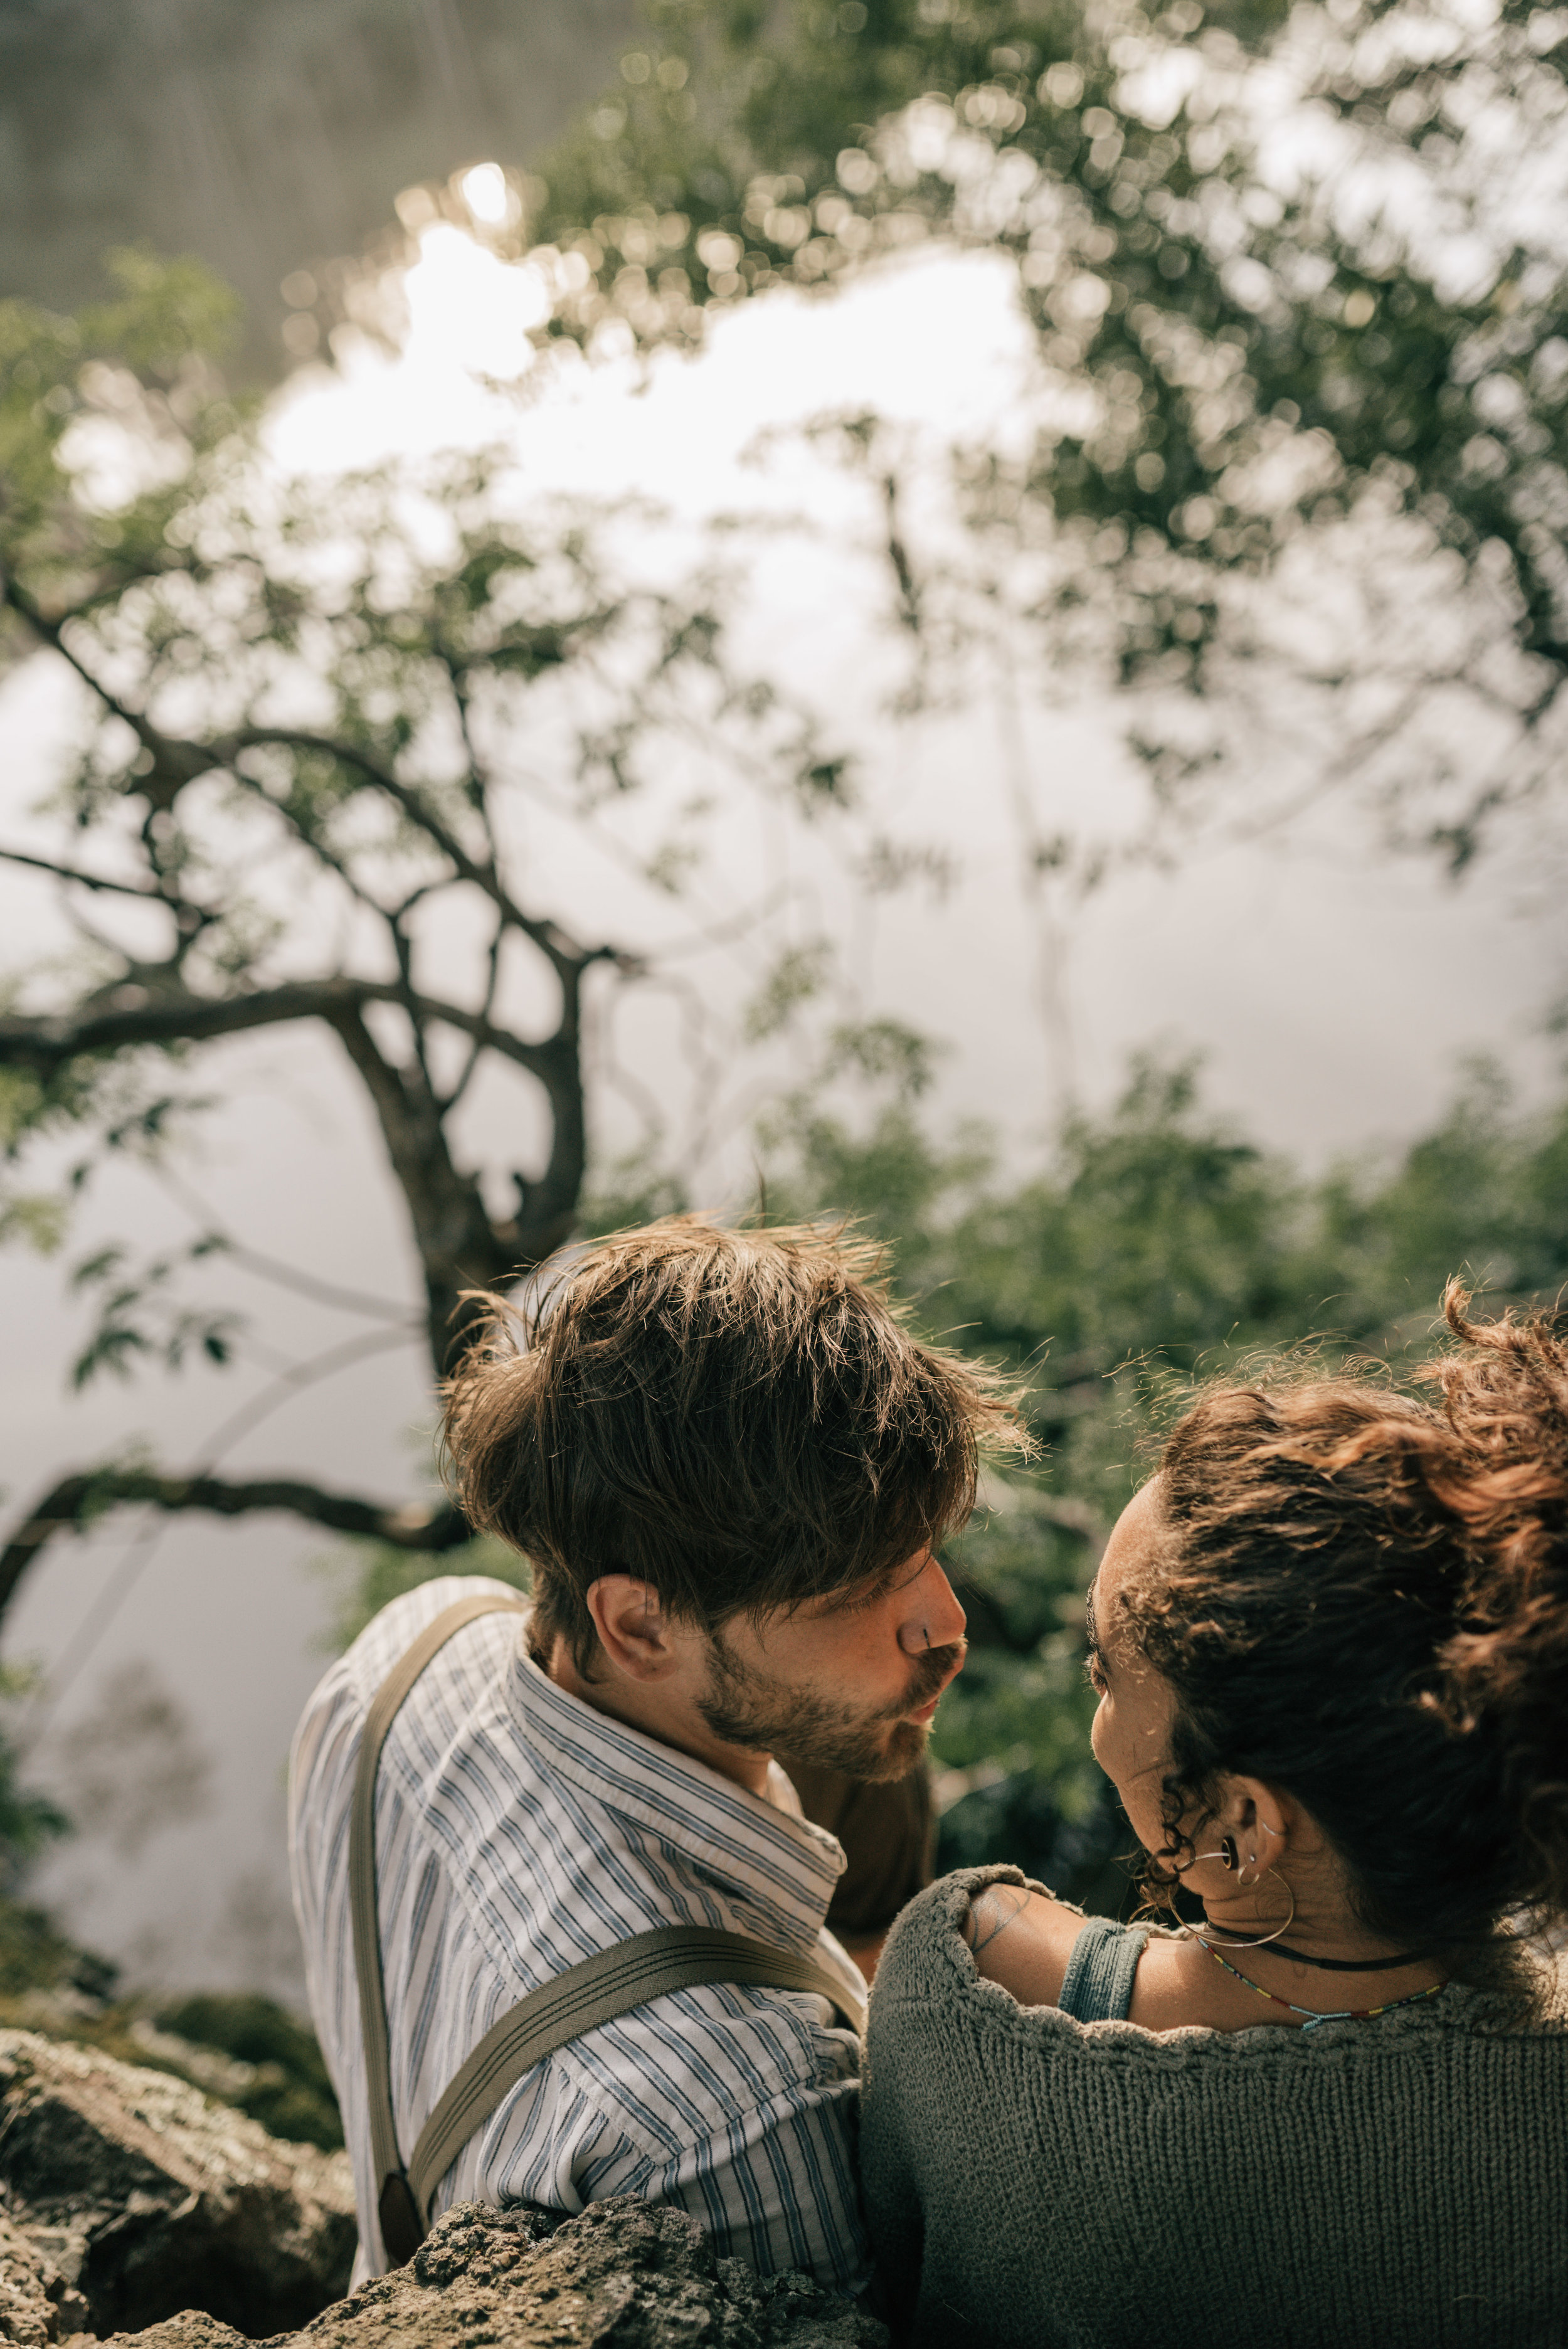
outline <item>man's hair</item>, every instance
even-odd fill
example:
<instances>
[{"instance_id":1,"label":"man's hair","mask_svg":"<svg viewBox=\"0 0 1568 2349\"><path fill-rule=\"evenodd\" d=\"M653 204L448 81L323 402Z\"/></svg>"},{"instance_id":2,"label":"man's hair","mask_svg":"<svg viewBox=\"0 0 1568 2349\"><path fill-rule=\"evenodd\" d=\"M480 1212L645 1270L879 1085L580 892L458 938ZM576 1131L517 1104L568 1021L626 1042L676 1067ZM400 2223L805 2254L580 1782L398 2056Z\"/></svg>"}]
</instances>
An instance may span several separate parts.
<instances>
[{"instance_id":1,"label":"man's hair","mask_svg":"<svg viewBox=\"0 0 1568 2349\"><path fill-rule=\"evenodd\" d=\"M618 1572L647 1580L670 1615L715 1633L727 1621L868 1585L963 1525L973 1508L981 1454L1026 1446L1016 1406L994 1371L912 1336L903 1308L888 1298L879 1248L842 1228L727 1229L689 1214L604 1238L511 1305L491 1297L489 1330L447 1387L444 1434L450 1475L469 1520L525 1553L534 1570L536 1649L564 1634L579 1671L591 1673L598 1644L586 1593L599 1577Z\"/></svg>"}]
</instances>

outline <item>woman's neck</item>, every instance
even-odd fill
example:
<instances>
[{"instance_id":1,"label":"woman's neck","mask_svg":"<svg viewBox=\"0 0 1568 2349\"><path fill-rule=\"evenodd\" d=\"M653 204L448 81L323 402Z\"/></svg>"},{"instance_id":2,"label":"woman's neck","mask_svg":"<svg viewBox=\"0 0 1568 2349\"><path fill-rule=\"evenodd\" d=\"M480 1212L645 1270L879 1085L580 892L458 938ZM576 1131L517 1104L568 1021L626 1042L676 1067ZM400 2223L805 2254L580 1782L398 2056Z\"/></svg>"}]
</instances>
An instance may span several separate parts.
<instances>
[{"instance_id":1,"label":"woman's neck","mask_svg":"<svg viewBox=\"0 0 1568 2349\"><path fill-rule=\"evenodd\" d=\"M1191 1926L1175 1934L1156 1934L1145 1949L1135 1980L1130 2019L1157 2033L1198 2026L1227 2032L1266 2026L1305 2029L1317 2017L1345 2014L1372 2015L1432 1991L1446 1980L1441 1967L1418 1958L1393 1968L1326 1972L1267 1946L1232 1947L1233 1934ZM1349 1933L1339 1943L1346 1958L1368 1952L1351 1950Z\"/></svg>"},{"instance_id":2,"label":"woman's neck","mask_svg":"<svg viewBox=\"0 0 1568 2349\"><path fill-rule=\"evenodd\" d=\"M1257 1885L1239 1886L1205 1899L1203 1936L1220 1946L1260 1956L1276 1941L1288 1944L1291 1953L1328 1961L1336 1971L1362 1960L1380 1971L1393 1956L1418 1956L1412 1943L1401 1944L1371 1931L1356 1914L1341 1887L1301 1878L1290 1884L1273 1871Z\"/></svg>"},{"instance_id":3,"label":"woman's neck","mask_svg":"<svg viewBox=\"0 0 1568 2349\"><path fill-rule=\"evenodd\" d=\"M1148 1992L1143 2013L1135 1997L1133 2018L1155 2029L1180 2028L1183 2022L1232 2030L1270 2023L1304 2029L1315 2014L1378 2011L1417 1997L1446 1980L1445 1970L1408 1942L1404 1947L1372 1930L1357 1916L1338 1870L1309 1864L1297 1867L1289 1880L1279 1870L1267 1871L1256 1884L1229 1885L1205 1898L1205 1921L1146 1955Z\"/></svg>"}]
</instances>

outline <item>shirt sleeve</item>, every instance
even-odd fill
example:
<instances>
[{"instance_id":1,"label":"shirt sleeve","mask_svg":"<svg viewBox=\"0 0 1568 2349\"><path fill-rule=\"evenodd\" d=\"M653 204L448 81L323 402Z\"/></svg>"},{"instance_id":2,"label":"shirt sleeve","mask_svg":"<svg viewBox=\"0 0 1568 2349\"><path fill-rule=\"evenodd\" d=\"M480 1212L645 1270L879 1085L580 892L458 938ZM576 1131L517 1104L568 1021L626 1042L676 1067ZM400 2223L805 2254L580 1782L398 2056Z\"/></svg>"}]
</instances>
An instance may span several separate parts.
<instances>
[{"instance_id":1,"label":"shirt sleeve","mask_svg":"<svg viewBox=\"0 0 1568 2349\"><path fill-rule=\"evenodd\" d=\"M575 2212L593 2201L627 2194L684 2209L710 2232L718 2254L740 2257L760 2275L799 2270L828 2289L854 2293L871 2271L856 2171L859 2047L853 2034L812 2023L810 2000L724 1986L676 1992L589 2033L533 2070L465 2150L435 2197L438 2208L470 2197L498 2202L527 2201Z\"/></svg>"},{"instance_id":2,"label":"shirt sleeve","mask_svg":"<svg viewBox=\"0 0 1568 2349\"><path fill-rule=\"evenodd\" d=\"M761 2276L795 2269L847 2295L859 2292L870 2277L870 2254L860 2208L854 2160L858 2093L851 2088L830 2097L796 2100L789 2111L757 2116L757 2133L731 2131L728 2141L711 2140L667 2168L653 2199L683 2207L712 2234L717 2253L741 2258Z\"/></svg>"}]
</instances>

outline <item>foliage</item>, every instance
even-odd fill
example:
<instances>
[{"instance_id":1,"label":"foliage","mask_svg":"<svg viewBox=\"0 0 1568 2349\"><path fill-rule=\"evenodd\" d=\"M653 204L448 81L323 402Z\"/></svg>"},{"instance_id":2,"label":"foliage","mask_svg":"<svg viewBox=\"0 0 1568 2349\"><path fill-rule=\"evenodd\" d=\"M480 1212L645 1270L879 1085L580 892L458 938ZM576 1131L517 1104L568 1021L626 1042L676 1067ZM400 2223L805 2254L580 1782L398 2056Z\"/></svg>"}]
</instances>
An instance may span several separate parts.
<instances>
[{"instance_id":1,"label":"foliage","mask_svg":"<svg viewBox=\"0 0 1568 2349\"><path fill-rule=\"evenodd\" d=\"M13 129L14 192L7 212L6 281L63 305L90 297L100 264L105 222L158 239L166 250L197 249L242 291L248 316L237 365L246 379L277 373L286 296L298 299L298 272L379 228L393 192L433 165L460 164L504 139L508 151L533 150L569 108L588 98L614 56L624 7L552 9L542 0L449 0L439 17L409 12L405 0L332 0L330 6L259 10L247 0L174 0L156 41L132 11L95 17L23 8L0 10L0 81Z\"/></svg>"},{"instance_id":2,"label":"foliage","mask_svg":"<svg viewBox=\"0 0 1568 2349\"><path fill-rule=\"evenodd\" d=\"M0 1728L0 1899L14 1891L28 1867L50 1842L67 1832L71 1822L56 1803L21 1783L21 1760L9 1728ZM19 1913L8 1936L0 1933L0 1992L32 1943L32 1912ZM0 1704L8 1705L32 1687L32 1674L25 1669L0 1663ZM37 1948L44 1949L49 1940L46 1932Z\"/></svg>"},{"instance_id":3,"label":"foliage","mask_svg":"<svg viewBox=\"0 0 1568 2349\"><path fill-rule=\"evenodd\" d=\"M333 2150L344 2143L335 2099L317 2043L309 2028L272 2000L253 1993L201 1993L187 1996L150 2012L141 2001L116 1999L117 1967L68 1940L44 1912L0 1893L0 2023L92 2047L130 2064L170 2072L213 2094L213 2067L202 2058L212 2053L227 2060L220 2099L248 2114L277 2136Z\"/></svg>"},{"instance_id":4,"label":"foliage","mask_svg":"<svg viewBox=\"0 0 1568 2349\"><path fill-rule=\"evenodd\" d=\"M225 2097L276 2134L331 2149L343 2142L335 2097L315 2041L309 2030L271 2000L258 1995L201 1994L157 2013L155 2023L199 2052L193 2063L181 2061L181 2051L138 2034L142 2005L114 1999L118 1968L71 1940L44 1911L15 1897L18 1880L46 1841L67 1831L70 1823L54 1804L19 1785L15 1753L8 1737L0 1742L0 2021L89 2044L130 2063L169 2069L208 2088L199 2051L213 2049L254 2069L253 2078L226 2084ZM20 1675L7 1668L3 1674L4 1692L15 1693Z\"/></svg>"},{"instance_id":5,"label":"foliage","mask_svg":"<svg viewBox=\"0 0 1568 2349\"><path fill-rule=\"evenodd\" d=\"M209 450L237 423L239 411L225 395L212 366L232 338L237 318L234 296L195 260L160 261L146 250L128 247L106 256L114 295L73 316L57 316L20 300L0 301L0 557L6 568L25 567L36 588L72 581L108 584L163 566L170 554L161 538L169 497L153 494L125 515L95 516L61 502L60 460L67 434L84 422L132 418L157 453L177 459L188 449ZM9 612L9 650L31 649Z\"/></svg>"},{"instance_id":6,"label":"foliage","mask_svg":"<svg viewBox=\"0 0 1568 2349\"><path fill-rule=\"evenodd\" d=\"M1127 1364L1165 1364L1189 1376L1259 1348L1299 1341L1314 1330L1342 1343L1398 1342L1413 1315L1423 1329L1449 1273L1465 1268L1496 1292L1538 1293L1568 1277L1563 1174L1568 1108L1522 1118L1512 1112L1507 1082L1491 1063L1475 1061L1444 1120L1392 1163L1377 1154L1337 1163L1315 1178L1259 1150L1202 1102L1197 1064L1139 1058L1108 1113L1069 1117L1048 1168L1009 1189L978 1149L947 1154L903 1108L860 1133L829 1115L793 1126L794 1159L775 1174L775 1196L795 1209L818 1204L862 1217L894 1239L897 1275L933 1326L1031 1371L1037 1425L1066 1428L1092 1408L1103 1381Z\"/></svg>"},{"instance_id":7,"label":"foliage","mask_svg":"<svg viewBox=\"0 0 1568 2349\"><path fill-rule=\"evenodd\" d=\"M159 2028L201 2049L213 2049L255 2070L255 2077L229 2099L276 2137L334 2150L344 2143L336 2100L315 2033L271 1999L253 1993L198 1993L159 2009L154 2019Z\"/></svg>"},{"instance_id":8,"label":"foliage","mask_svg":"<svg viewBox=\"0 0 1568 2349\"><path fill-rule=\"evenodd\" d=\"M134 1358L156 1353L172 1371L182 1368L188 1357L198 1350L212 1366L222 1367L230 1359L239 1317L229 1311L195 1311L167 1303L168 1286L185 1264L198 1262L222 1249L223 1243L218 1236L205 1235L180 1250L155 1257L136 1271L127 1269L128 1249L115 1243L97 1250L72 1268L69 1285L73 1292L98 1291L98 1318L92 1336L72 1368L72 1385L80 1390L105 1368L122 1379L129 1377Z\"/></svg>"},{"instance_id":9,"label":"foliage","mask_svg":"<svg viewBox=\"0 0 1568 2349\"><path fill-rule=\"evenodd\" d=\"M0 1746L0 1866L6 1880L13 1881L49 1841L67 1832L70 1821L47 1797L19 1784L17 1758L8 1743Z\"/></svg>"},{"instance_id":10,"label":"foliage","mask_svg":"<svg viewBox=\"0 0 1568 2349\"><path fill-rule=\"evenodd\" d=\"M1500 122L1535 155L1562 116L1561 27L1512 7L1480 27L1396 7L1320 11L1184 0L1153 18L1122 0L1088 12L998 0L651 0L647 37L496 236L552 275L551 333L599 347L696 337L708 310L775 285L818 286L934 235L1010 256L1040 356L1028 452L963 454L957 475L975 543L1018 574L1007 617L1074 658L1089 613L1120 683L1153 693L1139 727L1158 810L1212 770L1215 742L1172 719L1171 694L1242 706L1246 657L1281 650L1236 580L1289 585L1300 543L1346 554L1332 580L1350 665L1318 629L1298 683L1333 694L1348 761L1404 805L1383 757L1431 713L1454 788L1431 834L1461 864L1502 802L1532 787L1556 690L1564 388L1553 255L1497 242L1502 212L1474 212L1477 292L1444 291L1429 239L1395 229L1396 190L1418 184L1449 224ZM76 970L42 973L0 1025L7 1157L72 1127L152 1154L194 1106L175 1076L211 1038L307 1019L334 1034L374 1109L421 1261L433 1364L464 1325L459 1297L550 1252L579 1215L589 1144L583 1038L595 1000L651 976L640 945L575 935L556 908L522 897L506 803L530 790L563 821L590 826L702 740L800 811L851 808L854 780L802 713L727 668L715 583L639 580L610 516L521 502L500 460L397 467L320 491L272 477L215 370L233 305L196 264L112 255L113 297L71 319L13 303L0 314L0 553L11 645L48 644L77 670L101 712L58 810L71 852L10 861L55 876L83 946ZM1247 1159L1142 1166L1130 1127L1078 1187L1161 1182L1197 1257L1166 1263L1190 1336L1269 1318L1271 1171ZM236 1317L177 1302L173 1256L137 1268L106 1251L77 1273L102 1306L77 1373L233 1354ZM1067 1198L1047 1237L1079 1301L1049 1311L1061 1364L1116 1351L1147 1302L1143 1271ZM455 1139L464 1103L498 1066L537 1089L550 1130L543 1164L509 1170L517 1211L497 1210ZM954 1242L993 1267L953 1288L982 1342L1015 1345L1045 1309L1028 1235L981 1202ZM1383 611L1413 579L1439 581L1461 648L1452 676L1502 724L1501 758L1471 761L1418 594L1415 650L1367 622L1348 555L1371 561ZM876 419L838 418L821 428L882 497L901 625L930 650L934 609ZM915 1193L957 1175L900 1144L926 1048L880 1022L841 1032L838 1064L895 1087L877 1147ZM795 938L738 1012L727 1051L786 1043L824 996L826 942ZM485 926L479 988L454 1003L431 980L430 938L447 909ZM1274 171L1259 108L1333 119L1332 167ZM700 794L636 859L651 890L680 889L694 863ZM71 1196L15 1188L0 1204L5 1229L57 1246ZM562 1000L551 1034L524 1032L506 974L531 958ZM608 1189L665 1198L679 1192L654 1122L634 1178ZM337 922L343 950L302 978L296 955L303 911ZM1006 637L984 558L956 642ZM1071 865L1074 843L1030 836L1039 875ZM1358 217L1339 200L1349 166L1363 173ZM810 1106L820 1155L836 1147L820 1102Z\"/></svg>"},{"instance_id":11,"label":"foliage","mask_svg":"<svg viewBox=\"0 0 1568 2349\"><path fill-rule=\"evenodd\" d=\"M1511 144L1525 169L1560 139L1564 108L1562 19L1505 1L1490 21L1354 0L1324 11L1269 0L1173 0L1157 17L1120 0L1086 10L1016 0L655 0L621 78L529 188L527 226L508 229L552 287L551 334L606 351L695 344L710 311L778 285L821 287L940 237L1010 260L1037 348L1026 446L955 451L970 596L948 592L905 527L902 460L873 417L822 419L820 438L863 473L884 525L893 614L918 674L940 657L1044 645L1054 658L1141 698L1135 726L1159 820L1190 812L1222 769L1233 719L1264 700L1282 785L1253 782L1259 822L1304 782L1294 746L1332 712L1334 757L1307 756L1304 798L1355 774L1393 832L1436 849L1457 872L1501 816L1554 779L1568 627L1568 364L1561 258L1484 167ZM380 1131L425 1287L417 1329L395 1309L386 1342L419 1338L440 1370L468 1289L504 1280L566 1240L582 1217L589 1158L586 1038L596 1006L661 976L639 941L567 921L560 877L522 854L510 812L524 794L580 835L698 756L804 821L854 818L855 784L841 752L776 691L728 667L721 582L630 559L619 516L528 502L503 460L387 468L334 487L280 483L215 370L232 319L223 291L191 264L117 255L114 297L74 320L0 305L0 572L12 655L44 645L77 670L97 713L57 810L58 854L3 853L62 890L80 946L75 963L29 974L0 1018L0 1147L23 1154L74 1131L86 1150L61 1195L8 1192L0 1229L59 1245L72 1197L105 1150L156 1154L197 1103L185 1072L213 1039L308 1020L335 1040ZM1480 1073L1452 1116L1398 1164L1349 1165L1315 1177L1263 1154L1203 1108L1191 1070L1141 1066L1108 1115L1075 1115L1050 1162L1020 1184L1003 1180L983 1135L931 1137L923 1040L887 1020L831 1029L813 1082L764 1127L773 1212L853 1212L897 1242L899 1275L931 1328L1026 1369L1045 1469L1034 1486L1000 1487L954 1556L975 1596L976 1657L943 1717L942 1758L970 1787L1048 1790L1069 1820L1088 1803L1075 1612L1099 1535L1130 1488L1140 1447L1195 1378L1316 1331L1326 1359L1358 1346L1398 1359L1423 1332L1442 1278L1469 1260L1497 1287L1532 1292L1566 1273L1567 1121L1510 1114ZM377 1537L358 1605L407 1588L437 1555L469 1563L452 1512L400 1512L273 1479L263 1487L147 1468L67 1478L0 1562L0 1606L28 1558L91 1508L144 1499L155 1507L283 1506ZM192 1313L173 1299L186 1261L113 1252L77 1268L102 1307L78 1370L222 1361L240 1335L227 1308ZM793 936L739 1004L724 1050L787 1048L825 1013L822 944ZM483 1168L465 1147L460 1115L498 1071L531 1089L547 1140L526 1165ZM605 1172L591 1221L682 1196L654 1104L635 1164ZM703 792L625 852L642 885L678 896L698 858ZM435 973L443 917L480 938L476 979L455 998ZM1311 117L1316 163L1279 168L1270 132ZM1437 244L1463 218L1470 281L1443 276ZM1076 844L1031 836L1036 875L1066 870ZM555 1008L542 1031L512 985L529 968ZM694 1054L699 1093L715 1092L724 1054Z\"/></svg>"},{"instance_id":12,"label":"foliage","mask_svg":"<svg viewBox=\"0 0 1568 2349\"><path fill-rule=\"evenodd\" d=\"M343 2142L335 2097L316 2043L310 2031L270 1999L252 1994L194 1996L155 2016L156 2023L197 2051L193 2061L181 2061L181 2050L138 2032L145 2014L139 2002L115 2001L118 1967L70 1940L46 1913L17 1898L16 1887L46 1842L68 1830L71 1822L55 1804L19 1783L17 1757L9 1736L0 1739L0 2022L91 2045L128 2062L169 2070L210 2089L200 2051L214 2049L254 2069L250 2079L225 2082L225 2097L278 2135L333 2148ZM0 1694L14 1695L26 1683L14 1668L0 1668Z\"/></svg>"},{"instance_id":13,"label":"foliage","mask_svg":"<svg viewBox=\"0 0 1568 2349\"><path fill-rule=\"evenodd\" d=\"M1555 1295L1568 1278L1568 1106L1519 1116L1496 1070L1478 1063L1442 1123L1401 1154L1338 1164L1315 1177L1258 1151L1203 1103L1194 1067L1140 1061L1108 1113L1069 1119L1049 1165L1010 1185L976 1154L945 1155L905 1108L861 1133L827 1118L799 1125L793 1162L775 1166L769 1191L779 1213L849 1212L888 1237L895 1275L928 1330L1023 1370L1042 1458L1035 1479L998 1484L951 1556L971 1609L972 1661L938 1716L936 1756L978 1788L997 1771L1046 1785L1068 1818L1082 1815L1096 1784L1086 1749L1091 1702L1081 1673L1083 1595L1099 1540L1146 1470L1151 1444L1198 1380L1253 1373L1279 1353L1385 1362L1395 1376L1432 1343L1440 1289L1455 1270L1473 1279L1491 1302Z\"/></svg>"},{"instance_id":14,"label":"foliage","mask_svg":"<svg viewBox=\"0 0 1568 2349\"><path fill-rule=\"evenodd\" d=\"M71 1982L81 1955L42 1910L8 1898L0 1898L0 1998L14 2000L31 1989Z\"/></svg>"},{"instance_id":15,"label":"foliage","mask_svg":"<svg viewBox=\"0 0 1568 2349\"><path fill-rule=\"evenodd\" d=\"M187 1078L213 1040L308 1021L331 1037L377 1124L424 1280L421 1315L274 1263L213 1228L139 1262L111 1241L75 1266L71 1283L96 1310L74 1377L235 1360L247 1333L227 1300L190 1304L187 1279L233 1262L376 1324L330 1360L422 1340L436 1376L475 1315L467 1299L544 1259L575 1227L590 1149L590 1038L603 1092L619 1081L645 1127L642 1184L667 1184L662 1104L615 1062L610 1027L621 991L663 988L701 1059L694 1091L710 1124L748 1045L783 1052L831 992L825 955L784 948L773 974L715 1042L685 968L664 970L656 934L704 864L703 825L722 793L774 825L840 823L858 842L852 775L784 686L730 667L722 566L635 502L612 510L542 496L505 452L409 461L331 482L282 477L214 371L231 305L195 264L114 256L118 298L74 320L14 304L0 313L0 592L11 648L46 647L77 673L87 711L79 756L44 814L56 838L0 847L6 866L54 893L77 951L14 976L0 1009L0 1148L15 1186L0 1194L0 1232L57 1247L94 1168L117 1151L159 1167L209 1100ZM149 1498L160 1508L283 1506L333 1526L378 1530L397 1511L285 1479L260 1491L108 1464L58 1485L0 1558L0 1609L40 1546L102 1504ZM480 1164L469 1139L476 1097L510 1083L525 1098L511 1130L542 1132L525 1164ZM622 919L628 866L655 940L604 937L578 849L586 836L616 875ZM73 1141L77 1154L53 1194L22 1185L29 1155ZM459 1537L444 1517L390 1536L430 1553ZM764 957L776 906L745 923ZM574 846L553 868L536 843L563 834Z\"/></svg>"},{"instance_id":16,"label":"foliage","mask_svg":"<svg viewBox=\"0 0 1568 2349\"><path fill-rule=\"evenodd\" d=\"M1568 101L1562 16L1517 0L1481 13L1414 0L1291 8L1260 0L1067 7L1043 0L647 0L645 35L623 56L621 79L529 181L526 234L556 292L551 332L603 349L699 340L708 314L782 285L816 290L933 236L1007 255L1039 353L1034 435L1024 455L961 451L958 469L977 539L1043 556L1029 613L1054 657L1082 665L1088 618L1108 678L1152 697L1133 730L1164 819L1199 807L1250 706L1283 771L1271 815L1308 788L1357 775L1391 829L1462 869L1510 809L1548 790L1561 757L1562 688L1568 672L1568 367L1556 171ZM897 533L888 533L901 619L920 632L920 598ZM1295 744L1314 742L1305 779Z\"/></svg>"}]
</instances>

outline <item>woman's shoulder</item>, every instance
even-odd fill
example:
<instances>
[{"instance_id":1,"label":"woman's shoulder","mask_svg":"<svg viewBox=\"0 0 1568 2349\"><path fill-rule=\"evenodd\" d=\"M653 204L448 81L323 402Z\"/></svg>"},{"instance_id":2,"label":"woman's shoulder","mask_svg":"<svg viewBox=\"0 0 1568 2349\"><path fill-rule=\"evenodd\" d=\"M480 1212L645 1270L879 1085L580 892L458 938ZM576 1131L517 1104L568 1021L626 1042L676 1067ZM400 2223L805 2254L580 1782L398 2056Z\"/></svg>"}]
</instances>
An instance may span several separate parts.
<instances>
[{"instance_id":1,"label":"woman's shoulder","mask_svg":"<svg viewBox=\"0 0 1568 2349\"><path fill-rule=\"evenodd\" d=\"M1058 2007L1080 1937L1127 1936L1141 1947L1143 1931L1086 1918L1082 1911L1011 1866L995 1865L956 1870L929 1887L906 1907L896 1920L878 1967L875 1989L884 2003L899 1999L952 1995L957 1987L993 1982L1021 2007Z\"/></svg>"},{"instance_id":2,"label":"woman's shoulder","mask_svg":"<svg viewBox=\"0 0 1568 2349\"><path fill-rule=\"evenodd\" d=\"M959 1927L980 1976L1006 1990L1021 2006L1073 2009L1073 2002L1063 1995L1067 1983L1082 1973L1080 1959L1084 1944L1121 1941L1126 1930L1105 1920L1086 1920L1082 1912L1039 1886L992 1882L971 1894L968 1914Z\"/></svg>"}]
</instances>

